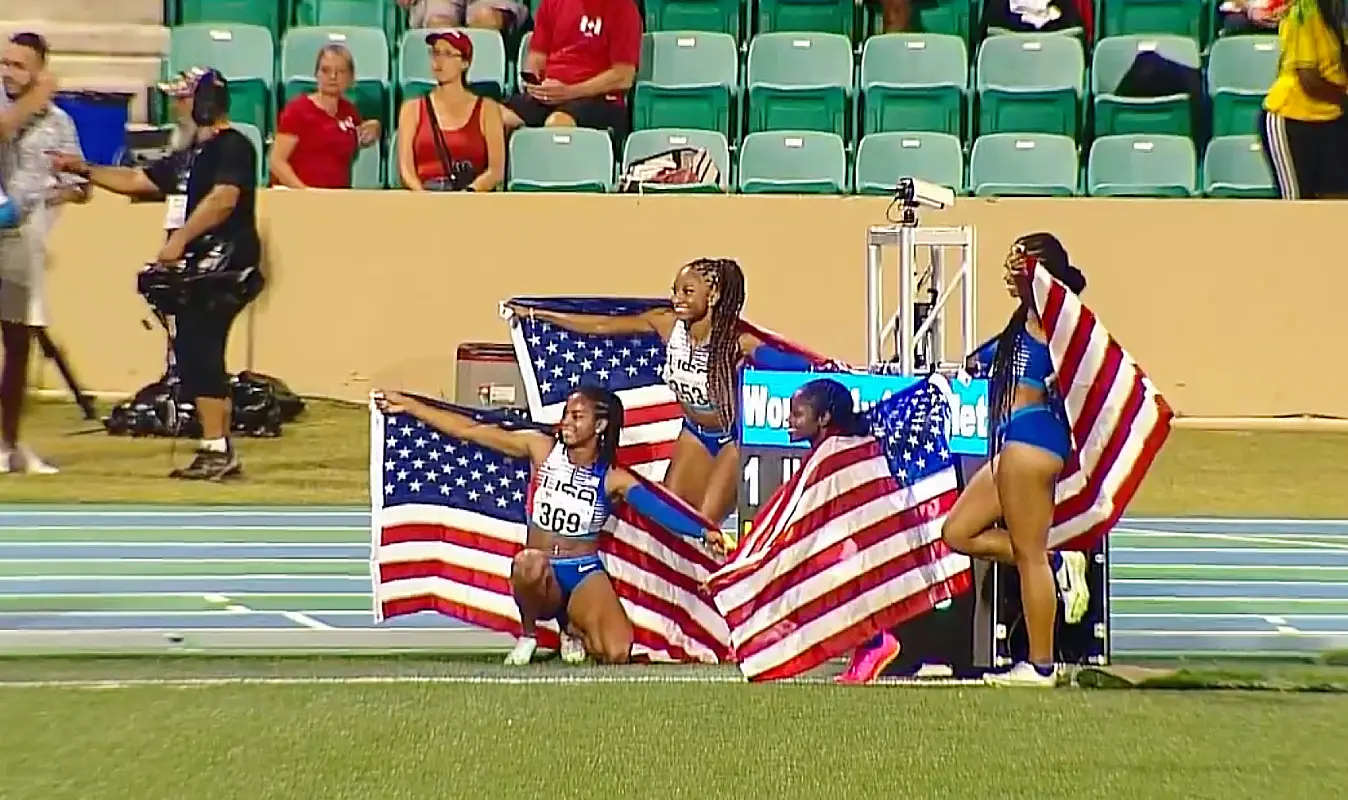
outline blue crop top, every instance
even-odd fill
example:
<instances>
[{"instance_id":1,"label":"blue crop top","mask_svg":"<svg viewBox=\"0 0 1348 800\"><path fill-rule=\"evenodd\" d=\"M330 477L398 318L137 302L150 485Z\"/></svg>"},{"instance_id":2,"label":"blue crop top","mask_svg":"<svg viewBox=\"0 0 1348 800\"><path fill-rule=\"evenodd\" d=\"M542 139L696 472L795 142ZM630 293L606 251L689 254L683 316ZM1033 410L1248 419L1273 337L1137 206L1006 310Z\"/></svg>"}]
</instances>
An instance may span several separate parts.
<instances>
[{"instance_id":1,"label":"blue crop top","mask_svg":"<svg viewBox=\"0 0 1348 800\"><path fill-rule=\"evenodd\" d=\"M1041 390L1047 389L1047 384L1054 371L1053 364L1047 344L1039 341L1023 330L1017 338L1015 373L1018 377L1017 383Z\"/></svg>"}]
</instances>

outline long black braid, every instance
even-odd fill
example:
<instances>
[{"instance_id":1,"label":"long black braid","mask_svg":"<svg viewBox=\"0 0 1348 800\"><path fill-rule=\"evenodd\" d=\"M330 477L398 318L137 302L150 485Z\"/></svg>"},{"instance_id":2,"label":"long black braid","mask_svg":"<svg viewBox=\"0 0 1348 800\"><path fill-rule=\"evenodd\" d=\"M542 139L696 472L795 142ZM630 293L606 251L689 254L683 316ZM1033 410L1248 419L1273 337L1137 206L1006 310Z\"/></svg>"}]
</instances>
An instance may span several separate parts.
<instances>
[{"instance_id":1,"label":"long black braid","mask_svg":"<svg viewBox=\"0 0 1348 800\"><path fill-rule=\"evenodd\" d=\"M849 390L839 381L828 378L820 378L805 383L798 391L800 398L813 409L817 418L828 412L830 427L839 434L847 436L859 436L867 434L871 428L865 417L857 413L854 406L854 400Z\"/></svg>"},{"instance_id":2,"label":"long black braid","mask_svg":"<svg viewBox=\"0 0 1348 800\"><path fill-rule=\"evenodd\" d=\"M698 259L687 265L703 278L712 292L718 292L719 296L710 310L711 320L711 331L708 344L708 387L711 400L716 404L723 431L731 431L735 424L737 410L736 377L742 354L739 339L738 325L745 297L745 285L743 273L738 263L730 259Z\"/></svg>"},{"instance_id":3,"label":"long black braid","mask_svg":"<svg viewBox=\"0 0 1348 800\"><path fill-rule=\"evenodd\" d=\"M624 409L620 396L605 388L594 385L583 385L573 393L585 397L593 405L596 421L605 420L607 425L597 433L598 445L598 462L607 465L617 464L617 458L623 424Z\"/></svg>"},{"instance_id":4,"label":"long black braid","mask_svg":"<svg viewBox=\"0 0 1348 800\"><path fill-rule=\"evenodd\" d=\"M1000 432L1003 422L1010 416L1019 369L1016 356L1018 340L1024 331L1034 301L1031 292L1024 291L1019 305L998 337L989 377L989 428L992 434L989 438L990 457L1000 448ZM1061 242L1052 234L1040 232L1024 235L1016 240L1016 246L1022 248L1027 255L1035 257L1049 272L1076 295L1085 289L1086 281L1084 275L1073 266Z\"/></svg>"}]
</instances>

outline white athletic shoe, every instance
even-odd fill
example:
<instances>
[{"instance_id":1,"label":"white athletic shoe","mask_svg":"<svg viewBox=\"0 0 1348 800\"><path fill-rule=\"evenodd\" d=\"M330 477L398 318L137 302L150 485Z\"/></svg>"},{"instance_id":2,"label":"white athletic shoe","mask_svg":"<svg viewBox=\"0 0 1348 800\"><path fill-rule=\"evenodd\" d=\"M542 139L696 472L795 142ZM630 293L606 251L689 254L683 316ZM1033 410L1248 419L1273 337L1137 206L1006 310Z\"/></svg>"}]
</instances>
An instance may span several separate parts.
<instances>
[{"instance_id":1,"label":"white athletic shoe","mask_svg":"<svg viewBox=\"0 0 1348 800\"><path fill-rule=\"evenodd\" d=\"M1057 684L1057 671L1056 666L1053 674L1046 676L1039 673L1030 663L1020 662L1004 672L984 674L984 683L989 686L1023 688L1054 688Z\"/></svg>"},{"instance_id":2,"label":"white athletic shoe","mask_svg":"<svg viewBox=\"0 0 1348 800\"><path fill-rule=\"evenodd\" d=\"M1087 573L1089 563L1087 554L1079 552L1061 552L1062 563L1056 574L1056 580L1064 608L1064 621L1068 624L1078 624L1089 610L1090 596Z\"/></svg>"},{"instance_id":3,"label":"white athletic shoe","mask_svg":"<svg viewBox=\"0 0 1348 800\"><path fill-rule=\"evenodd\" d=\"M579 664L584 662L588 656L582 640L562 632L560 636L560 655L563 662L569 664Z\"/></svg>"},{"instance_id":4,"label":"white athletic shoe","mask_svg":"<svg viewBox=\"0 0 1348 800\"><path fill-rule=\"evenodd\" d=\"M507 655L504 661L505 666L523 666L530 663L537 648L537 640L533 637L521 637L517 642L514 648Z\"/></svg>"},{"instance_id":5,"label":"white athletic shoe","mask_svg":"<svg viewBox=\"0 0 1348 800\"><path fill-rule=\"evenodd\" d=\"M27 445L19 444L13 449L0 449L0 473L27 474L58 474L59 470L41 459Z\"/></svg>"}]
</instances>

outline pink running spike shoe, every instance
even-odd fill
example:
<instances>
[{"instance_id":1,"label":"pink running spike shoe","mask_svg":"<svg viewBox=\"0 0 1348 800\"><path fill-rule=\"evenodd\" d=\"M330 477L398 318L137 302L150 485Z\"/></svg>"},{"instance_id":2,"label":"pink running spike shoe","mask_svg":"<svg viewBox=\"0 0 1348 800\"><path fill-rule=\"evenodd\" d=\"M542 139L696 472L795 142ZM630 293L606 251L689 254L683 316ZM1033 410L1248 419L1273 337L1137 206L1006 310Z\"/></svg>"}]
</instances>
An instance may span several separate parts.
<instances>
[{"instance_id":1,"label":"pink running spike shoe","mask_svg":"<svg viewBox=\"0 0 1348 800\"><path fill-rule=\"evenodd\" d=\"M878 645L870 648L860 647L854 652L846 670L835 679L835 683L847 685L860 685L870 683L880 676L887 667L897 658L901 651L900 642L890 632L886 631L881 635L881 640Z\"/></svg>"}]
</instances>

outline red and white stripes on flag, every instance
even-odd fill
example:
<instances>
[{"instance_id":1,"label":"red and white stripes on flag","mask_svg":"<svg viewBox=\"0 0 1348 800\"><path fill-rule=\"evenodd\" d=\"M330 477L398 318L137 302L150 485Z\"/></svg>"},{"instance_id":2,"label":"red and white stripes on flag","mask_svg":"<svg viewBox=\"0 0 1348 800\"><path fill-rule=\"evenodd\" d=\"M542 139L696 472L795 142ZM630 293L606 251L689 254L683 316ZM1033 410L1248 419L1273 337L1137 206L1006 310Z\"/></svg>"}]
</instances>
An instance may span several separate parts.
<instances>
[{"instance_id":1,"label":"red and white stripes on flag","mask_svg":"<svg viewBox=\"0 0 1348 800\"><path fill-rule=\"evenodd\" d=\"M1057 484L1054 523L1049 535L1050 548L1070 550L1092 550L1120 518L1168 436L1174 414L1155 386L1078 297L1040 265L1035 267L1032 282L1035 306L1047 338L1058 386L1070 424L1074 449Z\"/></svg>"},{"instance_id":2,"label":"red and white stripes on flag","mask_svg":"<svg viewBox=\"0 0 1348 800\"><path fill-rule=\"evenodd\" d=\"M729 623L731 640L742 671L752 681L766 681L794 676L852 650L879 630L895 627L970 588L972 580L969 558L951 551L940 538L941 526L958 494L954 466L925 476L904 488L892 474L881 443L871 437L832 437L809 454L800 471L770 497L729 563L712 576L709 586L717 607Z\"/></svg>"}]
</instances>

